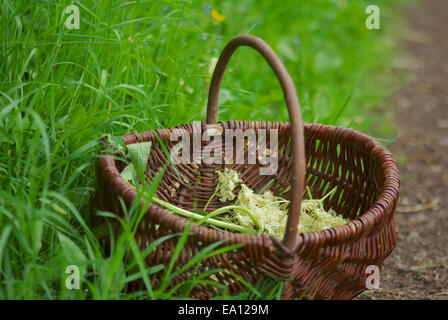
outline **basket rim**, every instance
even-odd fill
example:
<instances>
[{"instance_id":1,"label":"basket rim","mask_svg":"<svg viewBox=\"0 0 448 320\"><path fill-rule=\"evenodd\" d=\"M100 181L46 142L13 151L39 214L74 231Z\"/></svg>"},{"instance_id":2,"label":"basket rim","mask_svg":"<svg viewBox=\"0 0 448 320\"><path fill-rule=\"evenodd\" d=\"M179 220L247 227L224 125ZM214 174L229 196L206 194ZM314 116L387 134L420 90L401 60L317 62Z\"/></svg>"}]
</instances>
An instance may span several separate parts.
<instances>
[{"instance_id":1,"label":"basket rim","mask_svg":"<svg viewBox=\"0 0 448 320\"><path fill-rule=\"evenodd\" d=\"M304 124L305 138L310 131L320 138L330 135L336 140L342 141L346 139L350 142L358 144L370 152L376 162L380 162L381 171L384 182L376 201L364 212L359 216L343 225L313 232L297 233L297 248L304 243L310 243L314 245L322 245L357 239L373 230L387 218L388 211L392 218L398 201L400 182L397 164L389 150L373 138L356 130L339 126L308 123ZM190 230L197 239L206 243L210 243L227 240L232 244L241 243L269 246L273 243L278 245L281 239L266 235L245 235L234 232L217 230L206 226L199 225L193 222L191 225ZM98 159L98 169L100 174L119 196L130 205L137 197L137 192L127 181L122 178L112 154L104 153ZM173 231L182 232L189 223L189 219L169 212L168 210L151 202L145 213L159 216L160 223L165 219L171 217L170 222L174 219L177 224L173 223ZM149 130L142 133L132 133L121 136L127 144L133 144L132 140L147 141L153 131L160 135L167 134L171 130L181 127L192 126L199 123L189 123L161 129ZM268 124L276 125L282 123L289 127L290 122L268 121L248 121L230 120L217 122L232 127L244 125L249 128L263 128Z\"/></svg>"}]
</instances>

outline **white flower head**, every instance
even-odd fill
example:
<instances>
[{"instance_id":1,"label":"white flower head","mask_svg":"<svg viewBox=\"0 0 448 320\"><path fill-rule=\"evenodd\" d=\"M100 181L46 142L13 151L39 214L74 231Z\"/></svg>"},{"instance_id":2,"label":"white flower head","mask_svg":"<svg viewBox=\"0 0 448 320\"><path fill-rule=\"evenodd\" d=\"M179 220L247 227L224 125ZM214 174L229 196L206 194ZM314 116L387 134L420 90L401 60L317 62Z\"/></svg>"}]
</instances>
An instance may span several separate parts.
<instances>
[{"instance_id":1,"label":"white flower head","mask_svg":"<svg viewBox=\"0 0 448 320\"><path fill-rule=\"evenodd\" d=\"M278 238L283 238L286 227L288 210L285 204L286 200L274 196L271 191L266 191L262 194L256 194L243 183L235 204L250 211L261 227L262 233L274 236ZM302 203L298 229L299 232L309 232L318 231L345 224L347 220L338 215L333 211L328 212L324 210L322 200L303 200ZM253 222L248 215L241 211L236 209L233 216L237 223L248 228L254 228Z\"/></svg>"},{"instance_id":2,"label":"white flower head","mask_svg":"<svg viewBox=\"0 0 448 320\"><path fill-rule=\"evenodd\" d=\"M234 204L249 211L258 223L262 233L277 237L278 238L283 238L286 227L289 201L276 196L271 191L267 190L262 194L257 194L245 184L241 184L241 189ZM326 212L323 206L323 200L318 199L302 200L301 211L298 228L298 232L309 232L318 231L345 224L348 220L338 215L333 210ZM224 171L217 171L218 178L217 181L216 194L222 202L234 200L236 196L233 192L241 181L238 173L225 167ZM235 223L247 228L254 229L255 227L254 222L249 215L241 210L234 209L232 217Z\"/></svg>"},{"instance_id":3,"label":"white flower head","mask_svg":"<svg viewBox=\"0 0 448 320\"><path fill-rule=\"evenodd\" d=\"M236 171L226 168L224 169L226 170L217 172L218 177L217 181L216 194L219 198L221 202L232 201L235 197L233 191L238 185L240 183L240 179L239 175Z\"/></svg>"},{"instance_id":4,"label":"white flower head","mask_svg":"<svg viewBox=\"0 0 448 320\"><path fill-rule=\"evenodd\" d=\"M250 211L259 224L263 233L279 237L283 236L286 224L287 215L285 210L282 209L281 204L275 196L270 191L266 191L262 194L255 194L250 188L243 184L241 186L241 190L238 195L238 198L235 204ZM252 221L247 214L236 209L234 212L234 217L236 221L244 227L253 228L254 226Z\"/></svg>"}]
</instances>

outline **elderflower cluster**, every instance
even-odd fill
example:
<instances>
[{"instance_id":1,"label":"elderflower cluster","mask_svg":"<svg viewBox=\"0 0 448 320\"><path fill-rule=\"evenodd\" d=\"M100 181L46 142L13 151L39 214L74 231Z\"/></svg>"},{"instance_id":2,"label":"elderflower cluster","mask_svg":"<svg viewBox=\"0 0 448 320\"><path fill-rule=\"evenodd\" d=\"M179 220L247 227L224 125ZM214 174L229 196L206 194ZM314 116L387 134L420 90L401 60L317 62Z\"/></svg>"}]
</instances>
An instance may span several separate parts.
<instances>
[{"instance_id":1,"label":"elderflower cluster","mask_svg":"<svg viewBox=\"0 0 448 320\"><path fill-rule=\"evenodd\" d=\"M226 168L224 169L226 170L217 172L218 175L216 191L216 194L219 198L221 202L224 202L234 200L236 194L233 194L233 190L236 188L240 181L239 175L236 171Z\"/></svg>"},{"instance_id":2,"label":"elderflower cluster","mask_svg":"<svg viewBox=\"0 0 448 320\"><path fill-rule=\"evenodd\" d=\"M323 207L323 202L320 200L315 200L312 199L308 200L303 200L301 206L301 214L299 220L299 226L298 228L299 232L311 232L318 231L326 229L333 227L342 225L348 222L348 221L335 213L334 210L326 211Z\"/></svg>"},{"instance_id":3,"label":"elderflower cluster","mask_svg":"<svg viewBox=\"0 0 448 320\"><path fill-rule=\"evenodd\" d=\"M266 191L262 194L256 194L249 188L246 185L242 184L235 205L242 207L250 211L259 224L263 233L279 237L283 236L285 230L287 217L287 212L281 209L281 204L274 195L270 191ZM254 227L253 221L251 220L249 216L240 210L236 209L234 211L234 219L242 226L250 228Z\"/></svg>"},{"instance_id":4,"label":"elderflower cluster","mask_svg":"<svg viewBox=\"0 0 448 320\"><path fill-rule=\"evenodd\" d=\"M262 233L281 238L284 236L286 227L288 210L287 205L289 201L273 195L271 191L267 190L262 194L257 194L243 183L240 189L235 205L247 210L251 213L253 217L258 223ZM298 229L299 232L311 232L318 231L345 224L347 220L338 215L332 210L326 212L323 206L323 199L310 199L308 200L303 200L301 206L301 212ZM222 172L217 172L218 176L218 182L216 190L216 194L222 202L235 199L233 191L237 185L241 182L237 171L226 169ZM244 227L252 229L255 228L254 222L250 216L245 212L238 209L234 209L232 219L238 224Z\"/></svg>"}]
</instances>

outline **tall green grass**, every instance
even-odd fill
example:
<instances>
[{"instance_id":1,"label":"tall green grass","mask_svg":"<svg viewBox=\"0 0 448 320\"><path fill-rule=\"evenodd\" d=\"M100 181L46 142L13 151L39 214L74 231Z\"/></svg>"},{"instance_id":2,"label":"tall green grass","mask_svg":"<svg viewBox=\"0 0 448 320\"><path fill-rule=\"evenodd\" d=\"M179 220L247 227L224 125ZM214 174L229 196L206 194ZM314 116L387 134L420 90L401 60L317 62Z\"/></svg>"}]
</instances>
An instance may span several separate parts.
<instances>
[{"instance_id":1,"label":"tall green grass","mask_svg":"<svg viewBox=\"0 0 448 320\"><path fill-rule=\"evenodd\" d=\"M99 136L105 133L117 135L169 126L204 119L210 63L233 36L246 32L265 39L281 57L295 82L305 121L342 125L369 132L370 125L382 119L371 113L391 90L388 75L392 46L389 34L397 15L392 1L374 1L382 10L382 30L367 30L364 25L366 7L371 1L325 0L303 1L288 0L242 1L55 1L1 0L0 25L0 187L0 299L43 298L168 298L173 295L167 288L151 289L151 276L159 267L146 268L143 255L137 248L132 236L136 221L123 220L124 233L116 240L109 256L104 253L92 232L89 215L89 202L95 190L95 163ZM288 120L280 88L272 72L258 54L244 47L235 55L224 78L220 99L219 119ZM82 290L67 290L65 267L75 261L82 267ZM73 3L80 7L80 30L65 29L65 7ZM121 292L127 281L143 278L146 290L132 295ZM239 298L278 297L278 290L254 289ZM213 8L226 17L219 23L210 15ZM213 253L214 248L209 248L199 259ZM179 271L172 269L165 279L168 284L171 275Z\"/></svg>"}]
</instances>

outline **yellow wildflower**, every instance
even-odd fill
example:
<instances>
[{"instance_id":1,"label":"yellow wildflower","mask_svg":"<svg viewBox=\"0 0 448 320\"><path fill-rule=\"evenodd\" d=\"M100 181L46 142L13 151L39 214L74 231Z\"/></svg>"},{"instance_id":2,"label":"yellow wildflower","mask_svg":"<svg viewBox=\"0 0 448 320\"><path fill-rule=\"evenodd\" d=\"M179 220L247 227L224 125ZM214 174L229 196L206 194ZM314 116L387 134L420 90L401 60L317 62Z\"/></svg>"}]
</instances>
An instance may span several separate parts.
<instances>
[{"instance_id":1,"label":"yellow wildflower","mask_svg":"<svg viewBox=\"0 0 448 320\"><path fill-rule=\"evenodd\" d=\"M211 14L216 23L219 23L225 20L226 18L226 16L219 13L217 10L213 9L211 12Z\"/></svg>"}]
</instances>

